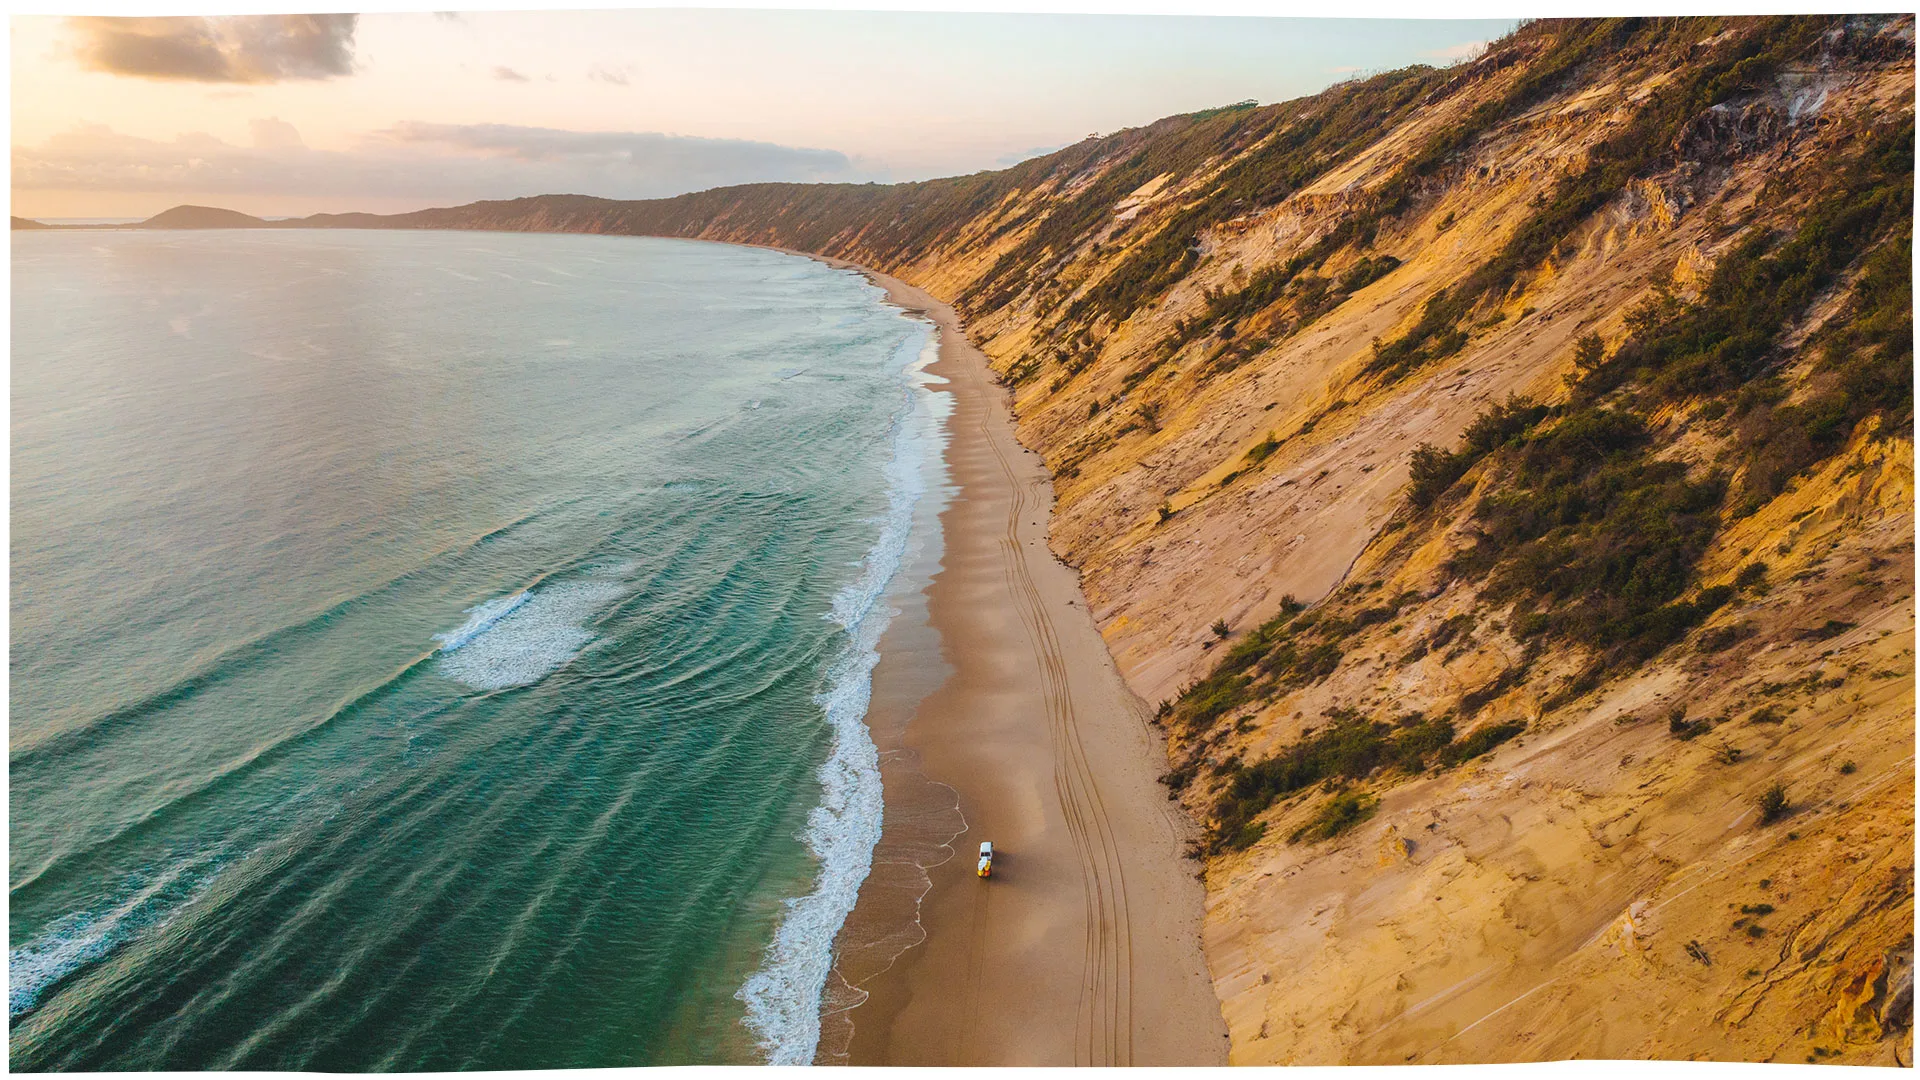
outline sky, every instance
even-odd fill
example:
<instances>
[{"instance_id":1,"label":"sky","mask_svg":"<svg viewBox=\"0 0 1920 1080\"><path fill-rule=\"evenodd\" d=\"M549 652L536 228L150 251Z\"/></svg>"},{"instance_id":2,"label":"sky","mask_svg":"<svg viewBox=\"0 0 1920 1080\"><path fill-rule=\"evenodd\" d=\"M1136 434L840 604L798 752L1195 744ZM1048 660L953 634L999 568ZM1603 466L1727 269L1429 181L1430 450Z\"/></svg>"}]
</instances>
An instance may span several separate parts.
<instances>
[{"instance_id":1,"label":"sky","mask_svg":"<svg viewBox=\"0 0 1920 1080\"><path fill-rule=\"evenodd\" d=\"M1513 26L1512 20L1336 19L700 9L120 18L12 17L12 213L33 218L143 217L180 203L212 204L268 217L357 210L389 212L556 191L639 199L750 181L899 181L996 169L1087 137L1237 100L1286 101L1367 72L1461 61Z\"/></svg>"}]
</instances>

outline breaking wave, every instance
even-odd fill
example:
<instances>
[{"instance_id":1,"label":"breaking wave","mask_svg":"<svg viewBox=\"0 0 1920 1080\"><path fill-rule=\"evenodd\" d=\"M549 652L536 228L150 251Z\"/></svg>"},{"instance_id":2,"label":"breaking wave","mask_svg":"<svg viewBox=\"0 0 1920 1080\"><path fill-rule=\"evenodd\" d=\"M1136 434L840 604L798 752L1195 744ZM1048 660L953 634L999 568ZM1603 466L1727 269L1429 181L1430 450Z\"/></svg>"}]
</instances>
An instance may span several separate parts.
<instances>
[{"instance_id":1,"label":"breaking wave","mask_svg":"<svg viewBox=\"0 0 1920 1080\"><path fill-rule=\"evenodd\" d=\"M937 421L920 406L926 392L918 373L935 358L931 324L924 336L907 342L909 359L902 370L909 382L905 405L894 422L892 455L885 469L889 505L879 535L862 562L860 574L834 596L828 618L846 630L845 646L828 667L824 692L816 698L833 733L831 748L817 774L822 790L821 803L810 812L803 839L821 866L810 893L786 901L788 910L766 952L764 962L736 995L746 1006L745 1024L754 1032L771 1065L805 1065L813 1062L820 1038L822 1000L833 960L833 945L870 870L884 815L878 750L865 723L879 641L895 612L883 599L908 552L915 506L927 489L926 461L936 449Z\"/></svg>"},{"instance_id":2,"label":"breaking wave","mask_svg":"<svg viewBox=\"0 0 1920 1080\"><path fill-rule=\"evenodd\" d=\"M219 859L197 858L183 861L156 872L130 878L116 897L98 909L76 912L52 921L36 939L9 949L8 968L10 1021L34 1009L48 989L105 957L124 944L167 923L180 908L204 891L220 868Z\"/></svg>"},{"instance_id":3,"label":"breaking wave","mask_svg":"<svg viewBox=\"0 0 1920 1080\"><path fill-rule=\"evenodd\" d=\"M493 600L469 610L472 617L457 631L436 637L444 641L437 667L441 674L479 690L490 691L531 684L567 664L595 638L584 624L627 591L624 583L599 579L550 584Z\"/></svg>"}]
</instances>

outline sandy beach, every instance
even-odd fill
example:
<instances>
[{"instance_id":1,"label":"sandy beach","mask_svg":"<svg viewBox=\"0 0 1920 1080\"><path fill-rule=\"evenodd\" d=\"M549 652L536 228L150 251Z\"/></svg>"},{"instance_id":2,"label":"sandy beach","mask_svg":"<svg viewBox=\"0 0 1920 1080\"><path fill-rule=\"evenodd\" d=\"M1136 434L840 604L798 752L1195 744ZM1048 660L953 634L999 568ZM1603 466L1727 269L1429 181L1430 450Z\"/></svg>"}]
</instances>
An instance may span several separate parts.
<instances>
[{"instance_id":1,"label":"sandy beach","mask_svg":"<svg viewBox=\"0 0 1920 1080\"><path fill-rule=\"evenodd\" d=\"M884 769L892 861L884 851L842 938L868 942L902 920L901 844L920 852L924 943L884 957L843 956L842 971L866 999L849 1013L852 1042L823 1048L823 1060L892 1065L1211 1065L1226 1063L1226 1032L1200 947L1203 889L1183 851L1190 827L1158 782L1166 757L1142 704L1125 686L1087 612L1075 572L1052 556L1045 541L1052 491L1044 464L1017 441L1006 396L950 308L911 285L865 270L896 304L923 314L939 326L939 359L929 371L946 379L954 399L947 456L953 493L941 517L944 547L919 629L908 619L882 643L870 722L891 766ZM976 879L972 851L985 838L999 852L991 881ZM945 680L925 691L934 648L944 661ZM933 854L956 827L955 801L965 830Z\"/></svg>"}]
</instances>

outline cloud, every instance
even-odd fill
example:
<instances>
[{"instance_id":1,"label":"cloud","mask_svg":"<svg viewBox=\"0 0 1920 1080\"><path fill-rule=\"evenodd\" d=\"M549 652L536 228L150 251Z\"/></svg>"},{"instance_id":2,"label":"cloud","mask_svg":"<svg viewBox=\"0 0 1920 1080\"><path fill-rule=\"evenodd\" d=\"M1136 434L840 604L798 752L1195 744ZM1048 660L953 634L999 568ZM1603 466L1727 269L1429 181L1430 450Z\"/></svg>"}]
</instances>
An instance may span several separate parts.
<instances>
[{"instance_id":1,"label":"cloud","mask_svg":"<svg viewBox=\"0 0 1920 1080\"><path fill-rule=\"evenodd\" d=\"M436 20L442 21L459 23L464 21L463 13L455 11L436 11L432 13Z\"/></svg>"},{"instance_id":2,"label":"cloud","mask_svg":"<svg viewBox=\"0 0 1920 1080\"><path fill-rule=\"evenodd\" d=\"M1487 49L1488 43L1484 39L1460 43L1439 49L1426 51L1422 55L1455 63L1476 58Z\"/></svg>"},{"instance_id":3,"label":"cloud","mask_svg":"<svg viewBox=\"0 0 1920 1080\"><path fill-rule=\"evenodd\" d=\"M601 66L596 66L587 73L589 80L602 82L623 87L630 85L630 77L631 68L626 66L614 68L608 68Z\"/></svg>"},{"instance_id":4,"label":"cloud","mask_svg":"<svg viewBox=\"0 0 1920 1080\"><path fill-rule=\"evenodd\" d=\"M70 16L66 24L76 33L75 53L82 66L90 70L151 79L228 83L263 83L330 78L350 74L357 16L351 14L137 17Z\"/></svg>"},{"instance_id":5,"label":"cloud","mask_svg":"<svg viewBox=\"0 0 1920 1080\"><path fill-rule=\"evenodd\" d=\"M841 152L741 140L712 139L639 132L585 132L513 126L406 123L375 133L347 151L308 148L290 124L268 117L252 122L253 146L234 145L207 134L187 134L170 141L147 140L93 125L58 135L37 146L15 146L12 157L14 192L166 194L184 200L220 198L246 203L249 198L340 208L397 201L425 206L546 193L583 193L615 198L651 198L724 185L763 181L861 181L880 178L861 169Z\"/></svg>"},{"instance_id":6,"label":"cloud","mask_svg":"<svg viewBox=\"0 0 1920 1080\"><path fill-rule=\"evenodd\" d=\"M496 65L493 69L493 77L497 80L523 83L530 81L527 76L509 67Z\"/></svg>"}]
</instances>

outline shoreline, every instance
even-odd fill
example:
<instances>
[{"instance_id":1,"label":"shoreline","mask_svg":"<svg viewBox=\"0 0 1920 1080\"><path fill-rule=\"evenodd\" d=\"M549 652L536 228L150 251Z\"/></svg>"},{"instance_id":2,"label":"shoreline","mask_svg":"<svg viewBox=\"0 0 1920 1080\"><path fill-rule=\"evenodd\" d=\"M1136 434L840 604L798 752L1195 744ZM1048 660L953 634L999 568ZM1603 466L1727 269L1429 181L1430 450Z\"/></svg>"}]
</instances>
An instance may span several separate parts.
<instances>
[{"instance_id":1,"label":"shoreline","mask_svg":"<svg viewBox=\"0 0 1920 1080\"><path fill-rule=\"evenodd\" d=\"M898 619L880 643L868 724L881 751L887 824L880 843L906 853L907 864L879 857L839 940L856 946L901 917L902 892L918 869L927 885L915 902L925 939L834 983L847 998L827 1014L852 1022L844 1053L822 1041L820 1060L863 1065L1213 1065L1226 1063L1227 1033L1201 947L1204 891L1182 849L1193 828L1156 780L1166 767L1164 746L1148 724L1146 708L1124 683L1088 613L1076 573L1047 546L1052 480L1040 457L1019 443L1005 392L949 307L914 286L844 260L788 251L867 276L893 304L934 323L939 357L926 371L943 379L952 404L946 431L947 498L940 512L941 556L925 593L926 619ZM984 838L996 847L996 874L988 883L974 877L971 847ZM942 791L956 794L961 832L941 851ZM935 641L946 672L929 692L924 669Z\"/></svg>"},{"instance_id":2,"label":"shoreline","mask_svg":"<svg viewBox=\"0 0 1920 1080\"><path fill-rule=\"evenodd\" d=\"M872 673L870 703L863 721L876 750L882 791L880 835L870 857L870 871L856 895L856 910L850 912L831 945L831 966L820 1006L820 1034L814 1064L846 1064L856 1011L869 997L860 987L925 938L918 909L930 885L929 869L954 857L953 840L966 829L954 789L927 779L916 754L904 745L906 726L918 704L952 673L942 656L940 636L927 615L927 591L943 555L940 519L952 491L946 469L948 396L940 390L946 381L926 371L937 356L938 329L928 319L903 310L900 314L925 326L925 340L912 391L934 425L922 492L913 511L908 554L881 601L895 611L876 649L880 657Z\"/></svg>"},{"instance_id":3,"label":"shoreline","mask_svg":"<svg viewBox=\"0 0 1920 1080\"><path fill-rule=\"evenodd\" d=\"M944 402L932 388L939 380L924 373L935 357L935 329L927 320L902 315L916 327L915 336L896 348L895 358L908 354L902 369L907 403L891 426L892 451L883 469L889 510L857 576L835 592L828 617L848 633L844 649L825 667L826 685L816 698L833 732L832 748L816 774L822 788L821 802L809 812L804 835L806 846L820 862L812 890L789 900L762 963L735 995L747 1008L745 1020L773 1065L812 1064L830 1033L822 1027L836 1016L825 1004L834 998L835 949L861 892L871 878L875 857L887 854L879 841L886 822L882 749L873 736L874 673L881 659L880 648L899 616L917 607L909 600L931 573L925 549L938 542L938 530L929 523L928 496L943 492Z\"/></svg>"}]
</instances>

